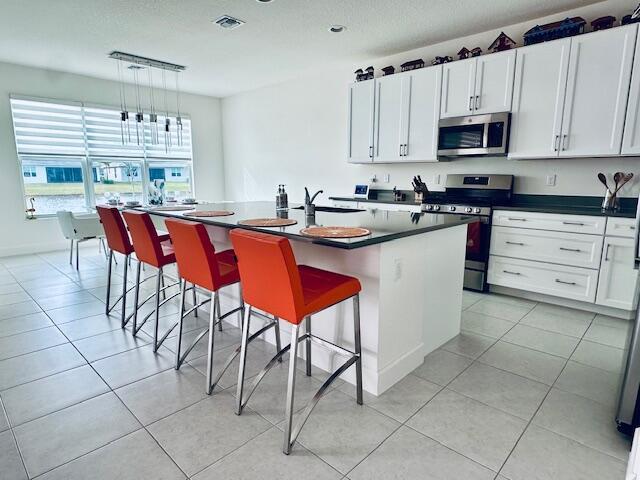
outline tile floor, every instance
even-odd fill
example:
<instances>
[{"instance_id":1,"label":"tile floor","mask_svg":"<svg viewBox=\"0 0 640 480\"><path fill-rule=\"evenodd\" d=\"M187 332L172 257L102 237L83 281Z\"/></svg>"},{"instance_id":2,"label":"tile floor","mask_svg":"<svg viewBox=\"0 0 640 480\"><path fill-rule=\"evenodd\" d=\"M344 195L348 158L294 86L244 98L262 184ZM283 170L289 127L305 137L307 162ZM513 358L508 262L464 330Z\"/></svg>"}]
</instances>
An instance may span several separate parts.
<instances>
[{"instance_id":1,"label":"tile floor","mask_svg":"<svg viewBox=\"0 0 640 480\"><path fill-rule=\"evenodd\" d=\"M365 406L356 406L352 385L338 383L316 407L290 457L281 454L284 389L287 363L268 375L241 418L233 414L235 371L224 376L219 390L210 397L203 393L206 345L199 345L181 371L173 370L173 337L154 355L150 343L151 325L146 325L135 341L128 330L120 330L118 315L104 316L105 260L93 248L82 249L80 272L69 266L67 251L0 259L0 477L7 480L28 478L57 479L303 479L505 479L516 480L623 479L630 444L615 430L614 411L629 322L515 298L464 292L463 333L427 357L420 367L379 398L365 395ZM239 341L239 331L229 325L218 339L218 366ZM272 354L273 347L263 342L253 350L248 360L249 375L255 375ZM300 375L297 387L300 408L320 384L317 378ZM191 337L205 325L204 315L187 321ZM122 262L116 267L113 296L117 296L122 284ZM161 324L168 325L178 308L172 301Z\"/></svg>"}]
</instances>

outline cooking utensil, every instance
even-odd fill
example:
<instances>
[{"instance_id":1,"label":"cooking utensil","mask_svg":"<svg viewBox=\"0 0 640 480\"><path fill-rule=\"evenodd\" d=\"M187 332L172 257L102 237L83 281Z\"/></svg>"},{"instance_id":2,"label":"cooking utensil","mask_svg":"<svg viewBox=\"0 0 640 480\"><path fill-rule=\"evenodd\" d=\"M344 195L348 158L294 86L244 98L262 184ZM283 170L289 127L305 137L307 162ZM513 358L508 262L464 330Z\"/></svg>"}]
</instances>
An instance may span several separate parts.
<instances>
[{"instance_id":1,"label":"cooking utensil","mask_svg":"<svg viewBox=\"0 0 640 480\"><path fill-rule=\"evenodd\" d=\"M634 174L633 173L629 173L627 174L623 174L619 184L614 192L614 195L630 180L633 178Z\"/></svg>"},{"instance_id":2,"label":"cooking utensil","mask_svg":"<svg viewBox=\"0 0 640 480\"><path fill-rule=\"evenodd\" d=\"M615 183L614 192L617 190L618 186L618 185L624 174L623 172L616 172L614 175L614 181Z\"/></svg>"},{"instance_id":3,"label":"cooking utensil","mask_svg":"<svg viewBox=\"0 0 640 480\"><path fill-rule=\"evenodd\" d=\"M610 193L611 191L608 186L606 176L602 173L598 173L597 177L601 182L607 189Z\"/></svg>"}]
</instances>

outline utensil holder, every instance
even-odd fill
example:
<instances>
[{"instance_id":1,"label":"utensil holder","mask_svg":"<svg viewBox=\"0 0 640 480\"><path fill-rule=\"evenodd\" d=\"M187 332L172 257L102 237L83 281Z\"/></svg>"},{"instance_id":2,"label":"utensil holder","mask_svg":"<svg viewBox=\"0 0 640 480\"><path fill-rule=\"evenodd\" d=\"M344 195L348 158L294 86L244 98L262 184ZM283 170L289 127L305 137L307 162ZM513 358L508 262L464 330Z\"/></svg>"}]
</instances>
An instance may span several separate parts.
<instances>
[{"instance_id":1,"label":"utensil holder","mask_svg":"<svg viewBox=\"0 0 640 480\"><path fill-rule=\"evenodd\" d=\"M614 211L619 209L619 200L616 194L614 194L607 188L603 201L602 206L602 210L610 211Z\"/></svg>"}]
</instances>

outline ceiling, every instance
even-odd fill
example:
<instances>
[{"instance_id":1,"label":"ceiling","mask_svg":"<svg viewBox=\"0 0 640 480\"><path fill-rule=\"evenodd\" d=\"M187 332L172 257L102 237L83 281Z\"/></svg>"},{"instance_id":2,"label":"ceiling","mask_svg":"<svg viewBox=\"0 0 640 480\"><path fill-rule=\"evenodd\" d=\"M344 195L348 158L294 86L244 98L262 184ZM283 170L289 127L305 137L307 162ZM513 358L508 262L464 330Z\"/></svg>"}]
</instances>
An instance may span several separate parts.
<instances>
[{"instance_id":1,"label":"ceiling","mask_svg":"<svg viewBox=\"0 0 640 480\"><path fill-rule=\"evenodd\" d=\"M213 96L225 96L320 71L329 67L351 66L360 62L463 36L490 30L596 2L592 0L277 0L265 4L253 0L2 0L0 31L0 61L47 68L109 79L117 79L116 64L106 56L113 49L186 65L181 84L183 90ZM244 20L246 24L234 30L224 30L210 22L224 13ZM344 24L348 29L339 35L327 31L331 24Z\"/></svg>"}]
</instances>

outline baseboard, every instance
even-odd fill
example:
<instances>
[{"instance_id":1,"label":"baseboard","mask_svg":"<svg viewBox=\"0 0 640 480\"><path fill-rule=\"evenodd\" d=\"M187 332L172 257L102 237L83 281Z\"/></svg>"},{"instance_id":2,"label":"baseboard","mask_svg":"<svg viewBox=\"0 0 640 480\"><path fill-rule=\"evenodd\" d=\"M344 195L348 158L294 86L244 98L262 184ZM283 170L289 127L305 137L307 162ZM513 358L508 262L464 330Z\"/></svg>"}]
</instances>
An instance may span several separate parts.
<instances>
[{"instance_id":1,"label":"baseboard","mask_svg":"<svg viewBox=\"0 0 640 480\"><path fill-rule=\"evenodd\" d=\"M539 301L551 304L590 312L614 317L627 320L631 320L635 318L635 312L613 308L575 300L558 297L532 292L495 285L490 285L490 291L492 292L535 301Z\"/></svg>"},{"instance_id":2,"label":"baseboard","mask_svg":"<svg viewBox=\"0 0 640 480\"><path fill-rule=\"evenodd\" d=\"M0 258L9 256L33 254L45 253L60 250L69 250L69 241L54 242L50 242L34 243L7 248L0 248Z\"/></svg>"},{"instance_id":3,"label":"baseboard","mask_svg":"<svg viewBox=\"0 0 640 480\"><path fill-rule=\"evenodd\" d=\"M380 395L399 381L406 376L406 372L411 372L423 363L424 359L424 343L419 343L415 348L409 351L389 365L378 372L378 382L376 395Z\"/></svg>"}]
</instances>

